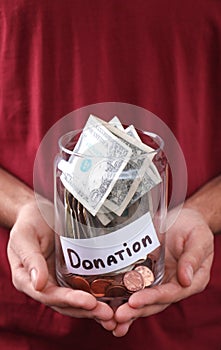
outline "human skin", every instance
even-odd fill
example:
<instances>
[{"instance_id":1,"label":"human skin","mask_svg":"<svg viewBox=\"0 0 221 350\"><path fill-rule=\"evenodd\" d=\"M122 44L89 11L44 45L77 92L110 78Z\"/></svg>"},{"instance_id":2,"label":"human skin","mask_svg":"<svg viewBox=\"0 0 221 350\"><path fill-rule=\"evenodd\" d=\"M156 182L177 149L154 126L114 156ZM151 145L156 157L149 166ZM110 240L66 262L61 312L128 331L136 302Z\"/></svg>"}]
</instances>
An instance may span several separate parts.
<instances>
[{"instance_id":1,"label":"human skin","mask_svg":"<svg viewBox=\"0 0 221 350\"><path fill-rule=\"evenodd\" d=\"M177 219L167 233L166 246L166 273L162 285L134 293L130 298L127 303L118 308L115 314L115 318L117 325L113 332L115 336L119 337L125 335L128 331L133 321L139 317L146 317L162 311L172 303L174 303L189 296L204 290L208 283L210 278L210 272L214 254L213 243L213 235L221 232L221 176L218 176L206 184L187 200Z\"/></svg>"},{"instance_id":2,"label":"human skin","mask_svg":"<svg viewBox=\"0 0 221 350\"><path fill-rule=\"evenodd\" d=\"M117 325L114 331L114 336L122 336L126 334L132 322L139 317L146 317L158 313L163 310L171 304L188 297L196 293L203 291L209 281L210 275L210 270L213 259L213 236L212 232L200 213L195 210L184 208L180 213L176 223L171 227L167 233L165 259L166 264L165 269L165 277L161 285L146 289L133 294L129 299L127 303L119 307L115 314L115 318Z\"/></svg>"},{"instance_id":3,"label":"human skin","mask_svg":"<svg viewBox=\"0 0 221 350\"><path fill-rule=\"evenodd\" d=\"M51 307L62 314L74 317L82 317L98 319L104 322L108 321L112 328L116 326L116 322L113 319L113 310L107 305L98 301L91 295L85 292L57 286L55 274L54 239L54 233L51 227L46 223L41 214L37 205L33 191L23 183L0 168L0 201L1 209L0 224L5 227L11 229L8 246L8 256L12 274L12 279L14 284L17 289L25 293L34 299ZM45 208L51 205L46 201L44 202Z\"/></svg>"},{"instance_id":4,"label":"human skin","mask_svg":"<svg viewBox=\"0 0 221 350\"><path fill-rule=\"evenodd\" d=\"M221 193L221 177L214 179L187 200L176 221L167 233L166 256L166 272L163 285L143 290L133 294L126 303L117 308L115 312L106 304L98 301L91 295L82 291L74 290L58 286L55 278L54 253L54 234L52 229L43 219L36 203L33 191L17 179L0 168L0 203L2 210L0 216L0 224L10 229L10 234L8 246L8 256L12 274L12 279L16 288L34 299L51 307L60 313L74 317L93 318L106 329L113 332L113 336L120 337L126 334L134 320L140 317L145 317L160 312L171 304L203 290L209 282L211 268L213 257L213 234L218 232L221 228L221 206L219 198ZM198 238L200 234L200 245ZM46 200L45 205L49 205Z\"/></svg>"}]
</instances>

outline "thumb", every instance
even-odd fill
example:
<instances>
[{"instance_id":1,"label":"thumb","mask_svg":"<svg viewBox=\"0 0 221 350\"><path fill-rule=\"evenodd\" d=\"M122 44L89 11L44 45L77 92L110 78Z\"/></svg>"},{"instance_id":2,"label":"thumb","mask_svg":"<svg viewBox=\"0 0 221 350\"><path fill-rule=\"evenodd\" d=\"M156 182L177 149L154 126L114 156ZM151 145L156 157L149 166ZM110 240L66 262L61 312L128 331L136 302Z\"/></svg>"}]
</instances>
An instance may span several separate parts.
<instances>
[{"instance_id":1,"label":"thumb","mask_svg":"<svg viewBox=\"0 0 221 350\"><path fill-rule=\"evenodd\" d=\"M187 287L191 285L195 274L200 268L207 255L208 246L207 242L204 238L205 229L197 228L197 234L190 235L185 242L182 255L180 257L178 264L177 276L180 283L183 287Z\"/></svg>"},{"instance_id":2,"label":"thumb","mask_svg":"<svg viewBox=\"0 0 221 350\"><path fill-rule=\"evenodd\" d=\"M41 253L36 251L32 253L31 257L27 255L25 260L25 264L24 266L27 270L29 273L30 277L33 287L36 291L40 291L44 289L48 280L48 272L47 265L45 259Z\"/></svg>"},{"instance_id":3,"label":"thumb","mask_svg":"<svg viewBox=\"0 0 221 350\"><path fill-rule=\"evenodd\" d=\"M178 279L180 284L184 287L189 287L192 283L194 274L194 270L193 265L195 264L192 264L187 254L183 254L183 255L180 259L179 263L178 264L178 272L177 270L178 275Z\"/></svg>"},{"instance_id":4,"label":"thumb","mask_svg":"<svg viewBox=\"0 0 221 350\"><path fill-rule=\"evenodd\" d=\"M35 290L40 291L44 288L47 282L49 274L47 264L45 259L41 251L40 243L35 230L31 227L20 225L15 225L11 230L9 242L8 247L8 255L10 263L15 284L20 288L18 289L24 289L23 283L27 283L27 275L29 275L29 281L31 280L32 285Z\"/></svg>"}]
</instances>

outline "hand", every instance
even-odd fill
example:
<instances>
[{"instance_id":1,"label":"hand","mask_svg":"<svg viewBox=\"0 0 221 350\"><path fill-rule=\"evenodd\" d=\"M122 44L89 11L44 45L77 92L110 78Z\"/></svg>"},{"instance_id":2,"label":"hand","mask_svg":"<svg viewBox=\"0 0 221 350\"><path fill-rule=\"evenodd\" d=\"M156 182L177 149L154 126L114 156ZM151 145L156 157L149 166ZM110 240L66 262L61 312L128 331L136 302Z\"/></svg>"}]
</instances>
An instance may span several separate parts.
<instances>
[{"instance_id":1,"label":"hand","mask_svg":"<svg viewBox=\"0 0 221 350\"><path fill-rule=\"evenodd\" d=\"M55 310L65 315L84 318L93 318L102 323L104 328L112 330L116 327L116 323L113 319L113 312L111 308L104 303L97 301L91 294L81 291L58 286L56 281L55 274L54 236L54 232L43 219L35 201L33 201L23 206L20 210L16 221L11 231L8 246L8 256L11 268L13 283L17 289L25 293L34 299L49 306Z\"/></svg>"},{"instance_id":2,"label":"hand","mask_svg":"<svg viewBox=\"0 0 221 350\"><path fill-rule=\"evenodd\" d=\"M209 281L211 268L213 257L213 234L204 220L201 214L194 210L190 209L183 209L174 225L168 230L166 239L165 278L161 285L150 288L134 293L129 299L127 303L119 307L115 314L115 318L117 325L113 333L117 337L123 336L128 332L129 328L133 321L139 317L146 317L158 313L163 310L171 304L201 291L205 288Z\"/></svg>"}]
</instances>

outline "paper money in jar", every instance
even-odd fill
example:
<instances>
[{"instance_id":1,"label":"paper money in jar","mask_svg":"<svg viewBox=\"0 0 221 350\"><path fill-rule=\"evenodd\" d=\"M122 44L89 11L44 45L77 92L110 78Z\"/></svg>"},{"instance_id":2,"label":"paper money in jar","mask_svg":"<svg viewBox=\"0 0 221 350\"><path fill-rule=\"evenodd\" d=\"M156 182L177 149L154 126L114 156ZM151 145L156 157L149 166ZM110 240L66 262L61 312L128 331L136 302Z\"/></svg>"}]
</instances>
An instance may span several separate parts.
<instances>
[{"instance_id":1,"label":"paper money in jar","mask_svg":"<svg viewBox=\"0 0 221 350\"><path fill-rule=\"evenodd\" d=\"M92 294L97 298L110 304L117 298L120 302L126 301L132 293L161 283L164 272L164 248L165 234L162 230L162 221L166 218L167 202L167 163L163 150L164 142L159 136L148 131L139 131L132 125L126 126L121 124L120 119L116 115L108 122L102 120L102 116L89 115L87 122L82 130L71 131L60 138L59 142L60 152L56 157L55 166L55 220L56 242L56 271L59 284L75 289L80 289Z\"/></svg>"}]
</instances>

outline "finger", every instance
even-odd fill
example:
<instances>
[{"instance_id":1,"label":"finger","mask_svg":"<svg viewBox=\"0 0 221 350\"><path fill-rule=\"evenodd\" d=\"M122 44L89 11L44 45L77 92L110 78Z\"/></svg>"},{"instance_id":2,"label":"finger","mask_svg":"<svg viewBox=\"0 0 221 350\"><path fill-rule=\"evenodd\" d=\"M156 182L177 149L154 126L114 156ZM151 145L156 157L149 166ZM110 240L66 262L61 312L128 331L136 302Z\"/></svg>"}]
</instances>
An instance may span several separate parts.
<instances>
[{"instance_id":1,"label":"finger","mask_svg":"<svg viewBox=\"0 0 221 350\"><path fill-rule=\"evenodd\" d=\"M98 323L102 325L103 328L109 331L113 331L116 328L117 324L115 320L113 318L109 320L102 320L95 318L95 319Z\"/></svg>"},{"instance_id":2,"label":"finger","mask_svg":"<svg viewBox=\"0 0 221 350\"><path fill-rule=\"evenodd\" d=\"M162 311L167 308L170 304L160 304L148 305L142 308L137 309L133 308L131 308L129 304L125 304L124 307L118 309L115 315L115 318L118 324L119 325L124 324L124 327L135 320L136 319L142 317L147 317L158 313Z\"/></svg>"},{"instance_id":3,"label":"finger","mask_svg":"<svg viewBox=\"0 0 221 350\"><path fill-rule=\"evenodd\" d=\"M110 328L110 330L114 329L116 325L116 321L114 321L113 316L113 312L109 306L103 303L97 302L95 307L91 309L86 309L85 307L86 304L84 302L83 307L77 307L77 304L72 307L69 306L67 307L52 306L53 309L63 314L71 317L84 318L89 318L94 319L99 323L105 326L107 329Z\"/></svg>"},{"instance_id":4,"label":"finger","mask_svg":"<svg viewBox=\"0 0 221 350\"><path fill-rule=\"evenodd\" d=\"M52 284L44 289L44 291L40 292L33 291L29 290L29 295L35 299L51 307L59 307L64 308L68 307L75 308L80 308L92 311L97 305L97 300L90 294L86 292L78 290L73 290L69 288L64 287L60 287L56 285Z\"/></svg>"},{"instance_id":5,"label":"finger","mask_svg":"<svg viewBox=\"0 0 221 350\"><path fill-rule=\"evenodd\" d=\"M100 302L98 301L96 306L97 307L92 310L92 315L93 313L94 318L98 319L102 321L109 321L114 318L114 313L110 306L109 306L105 303L104 302Z\"/></svg>"},{"instance_id":6,"label":"finger","mask_svg":"<svg viewBox=\"0 0 221 350\"><path fill-rule=\"evenodd\" d=\"M31 282L26 289L26 293L33 298L38 301L48 306L52 307L56 307L64 309L67 308L78 309L82 309L92 311L97 305L97 300L90 294L83 291L69 289L71 288L60 287L54 284L47 286L44 290L39 292L33 289Z\"/></svg>"},{"instance_id":7,"label":"finger","mask_svg":"<svg viewBox=\"0 0 221 350\"><path fill-rule=\"evenodd\" d=\"M148 305L160 304L161 305L167 305L176 302L185 297L189 296L191 294L189 288L182 288L176 281L172 281L167 283L147 289L135 293L129 298L128 302L129 306L136 309L139 308L143 309L142 308Z\"/></svg>"},{"instance_id":8,"label":"finger","mask_svg":"<svg viewBox=\"0 0 221 350\"><path fill-rule=\"evenodd\" d=\"M131 322L137 318L141 317L143 312L143 308L133 308L127 303L118 308L118 309L115 314L115 320L120 324L125 324L129 322Z\"/></svg>"},{"instance_id":9,"label":"finger","mask_svg":"<svg viewBox=\"0 0 221 350\"><path fill-rule=\"evenodd\" d=\"M134 320L130 320L130 321L122 323L117 324L117 325L113 331L114 332L112 332L115 337L120 337L124 336L128 333L129 329L132 324Z\"/></svg>"},{"instance_id":10,"label":"finger","mask_svg":"<svg viewBox=\"0 0 221 350\"><path fill-rule=\"evenodd\" d=\"M170 304L148 304L142 307L138 308L130 307L132 306L128 303L127 303L123 305L116 311L115 315L115 319L119 324L131 322L140 317L146 317L158 313L162 311L170 305Z\"/></svg>"},{"instance_id":11,"label":"finger","mask_svg":"<svg viewBox=\"0 0 221 350\"><path fill-rule=\"evenodd\" d=\"M94 318L90 310L88 310L80 308L67 307L63 308L61 307L53 306L52 309L61 314L69 317L78 318L87 318L92 319Z\"/></svg>"}]
</instances>

